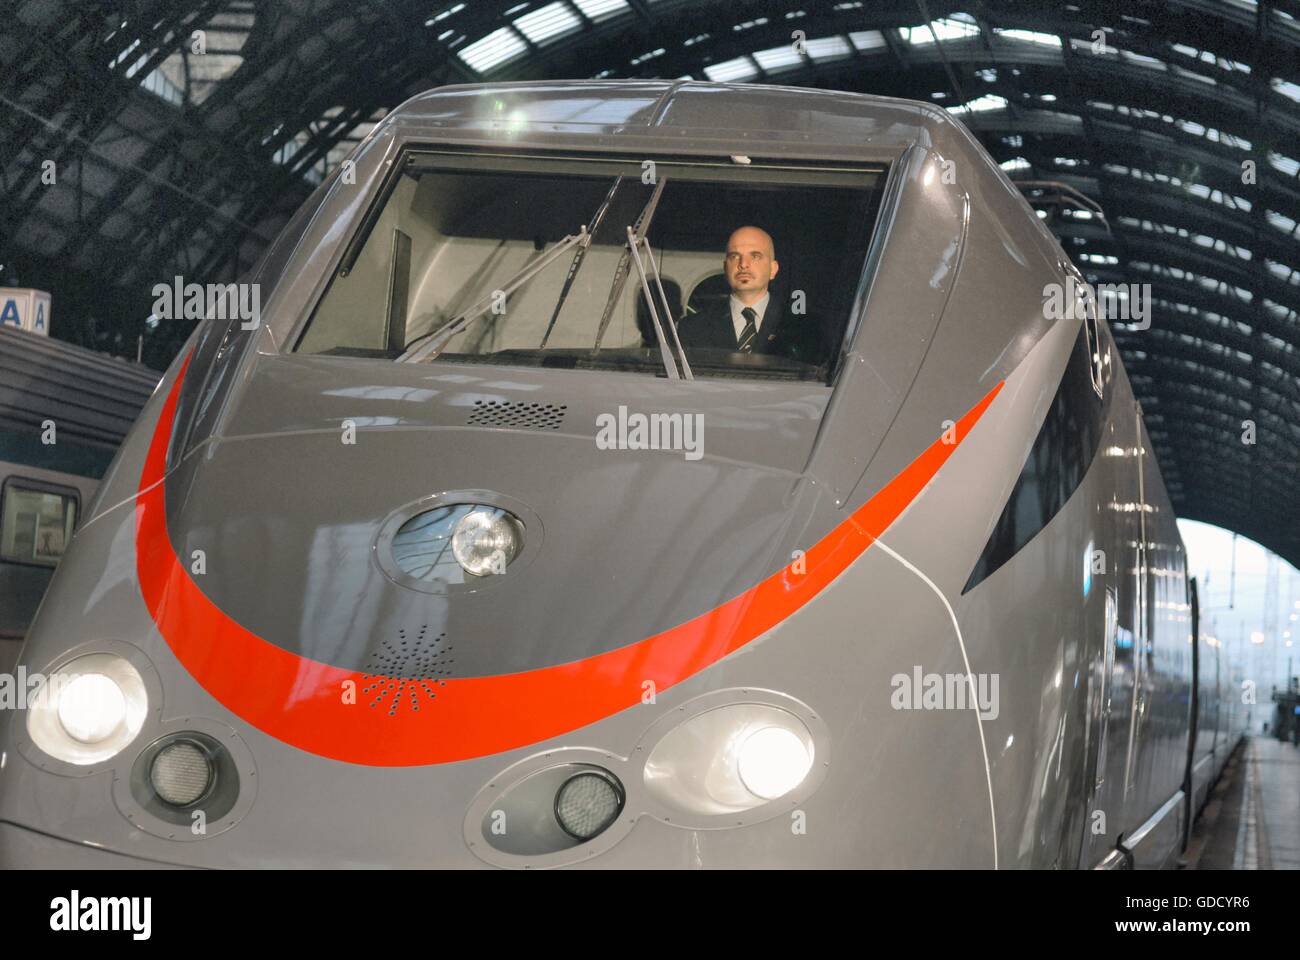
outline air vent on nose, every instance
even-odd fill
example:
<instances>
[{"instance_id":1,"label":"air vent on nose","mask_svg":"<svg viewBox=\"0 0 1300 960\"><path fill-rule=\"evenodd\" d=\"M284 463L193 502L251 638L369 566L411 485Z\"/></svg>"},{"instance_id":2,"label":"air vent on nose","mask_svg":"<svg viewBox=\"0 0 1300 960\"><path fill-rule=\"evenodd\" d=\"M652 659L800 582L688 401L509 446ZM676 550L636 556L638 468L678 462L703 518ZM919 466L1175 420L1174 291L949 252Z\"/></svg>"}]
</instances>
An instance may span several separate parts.
<instances>
[{"instance_id":1,"label":"air vent on nose","mask_svg":"<svg viewBox=\"0 0 1300 960\"><path fill-rule=\"evenodd\" d=\"M421 625L418 630L399 629L396 639L384 639L364 667L362 691L371 709L387 706L389 717L395 716L401 706L418 713L422 701L429 705L436 697L435 687L445 686L445 678L451 675L452 646L446 643L446 632L429 639L427 625Z\"/></svg>"},{"instance_id":2,"label":"air vent on nose","mask_svg":"<svg viewBox=\"0 0 1300 960\"><path fill-rule=\"evenodd\" d=\"M535 402L517 402L477 400L466 425L558 430L564 419L567 405Z\"/></svg>"}]
</instances>

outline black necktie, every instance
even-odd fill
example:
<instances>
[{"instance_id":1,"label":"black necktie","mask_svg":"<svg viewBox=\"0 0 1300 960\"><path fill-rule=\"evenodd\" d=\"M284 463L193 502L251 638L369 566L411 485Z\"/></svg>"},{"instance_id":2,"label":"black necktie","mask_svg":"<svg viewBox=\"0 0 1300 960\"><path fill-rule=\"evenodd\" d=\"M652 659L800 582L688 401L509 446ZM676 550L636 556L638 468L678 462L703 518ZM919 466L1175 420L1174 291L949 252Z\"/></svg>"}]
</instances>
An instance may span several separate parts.
<instances>
[{"instance_id":1,"label":"black necktie","mask_svg":"<svg viewBox=\"0 0 1300 960\"><path fill-rule=\"evenodd\" d=\"M745 320L745 324L741 332L738 343L738 349L744 353L752 353L753 345L757 330L756 326L757 316L756 312L753 308L745 307L741 312Z\"/></svg>"}]
</instances>

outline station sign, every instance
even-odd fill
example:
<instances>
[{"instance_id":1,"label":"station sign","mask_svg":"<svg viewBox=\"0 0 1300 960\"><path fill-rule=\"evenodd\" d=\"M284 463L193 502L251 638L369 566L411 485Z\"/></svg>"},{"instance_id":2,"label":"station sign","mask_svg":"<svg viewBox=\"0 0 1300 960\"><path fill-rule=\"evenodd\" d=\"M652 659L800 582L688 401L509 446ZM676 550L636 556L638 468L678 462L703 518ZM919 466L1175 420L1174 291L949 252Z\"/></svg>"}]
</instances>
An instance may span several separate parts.
<instances>
[{"instance_id":1,"label":"station sign","mask_svg":"<svg viewBox=\"0 0 1300 960\"><path fill-rule=\"evenodd\" d=\"M48 292L32 289L0 287L0 326L19 329L45 336L49 335L51 312L51 297Z\"/></svg>"}]
</instances>

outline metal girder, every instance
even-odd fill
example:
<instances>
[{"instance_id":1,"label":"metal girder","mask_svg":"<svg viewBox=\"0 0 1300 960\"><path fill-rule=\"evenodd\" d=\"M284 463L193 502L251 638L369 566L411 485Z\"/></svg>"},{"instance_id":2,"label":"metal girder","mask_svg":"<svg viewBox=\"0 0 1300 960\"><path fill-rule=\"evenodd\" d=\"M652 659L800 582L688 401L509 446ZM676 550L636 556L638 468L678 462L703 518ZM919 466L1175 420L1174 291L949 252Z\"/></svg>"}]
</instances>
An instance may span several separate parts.
<instances>
[{"instance_id":1,"label":"metal girder","mask_svg":"<svg viewBox=\"0 0 1300 960\"><path fill-rule=\"evenodd\" d=\"M1007 0L877 0L858 6L827 0L726 3L703 0L632 0L621 15L593 22L570 0L578 28L568 35L534 43L512 24L551 0L474 0L452 16L435 21L455 0L402 0L362 6L343 0L241 0L237 10L254 14L238 67L200 103L171 104L139 89L146 76L235 0L113 0L99 5L48 0L55 13L19 38L20 56L0 80L0 95L28 112L0 103L0 179L7 197L0 218L5 260L13 256L28 225L64 234L63 261L94 261L105 284L175 267L205 279L233 273L271 239L270 230L308 191L310 177L355 128L412 94L444 82L586 76L703 77L704 67L744 56L754 65L757 80L905 96L950 106L964 98L999 95L1006 108L961 116L999 161L1021 156L1033 169L1073 184L1105 208L1112 233L1062 217L1052 223L1068 252L1114 255L1116 264L1078 262L1090 282L1151 283L1153 329L1141 333L1114 326L1116 343L1150 415L1152 437L1182 515L1223 522L1300 563L1300 530L1292 467L1300 459L1300 289L1265 263L1300 266L1300 229L1277 229L1266 210L1300 223L1300 174L1273 167L1268 151L1300 161L1300 31L1278 11L1300 16L1297 0L1262 2L1251 8L1218 0L1074 0L1066 7ZM833 60L802 53L796 66L767 73L751 54L790 45L796 28L809 40L878 29L884 45ZM519 35L526 53L481 77L455 53L503 26ZM54 159L71 201L71 223L43 212L44 190L29 168L33 157ZM896 29L965 14L976 31L967 39L911 44ZM1251 450L1233 441L1232 420L1256 419L1261 441ZM1251 210L1191 194L1188 184L1248 200ZM1005 28L1061 37L1061 47L1006 37ZM1240 259L1196 243L1195 234L1250 251ZM1096 55L1090 47L1097 28L1120 54ZM126 241L105 233L122 213L130 219ZM1230 69L1201 60L1202 50L1250 68ZM1243 183L1242 160L1255 161L1256 182ZM283 164L273 158L291 141L300 145ZM1289 312L1265 309L1266 297ZM663 55L630 63L661 47Z\"/></svg>"}]
</instances>

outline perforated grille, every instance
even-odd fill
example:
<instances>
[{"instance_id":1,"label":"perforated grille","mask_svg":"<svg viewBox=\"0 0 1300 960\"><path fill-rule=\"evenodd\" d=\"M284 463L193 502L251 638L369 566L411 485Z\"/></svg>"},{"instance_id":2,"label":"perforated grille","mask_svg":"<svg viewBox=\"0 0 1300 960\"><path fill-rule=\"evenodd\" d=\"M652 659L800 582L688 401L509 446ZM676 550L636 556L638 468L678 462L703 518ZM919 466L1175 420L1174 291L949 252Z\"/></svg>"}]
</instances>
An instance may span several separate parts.
<instances>
[{"instance_id":1,"label":"perforated grille","mask_svg":"<svg viewBox=\"0 0 1300 960\"><path fill-rule=\"evenodd\" d=\"M418 713L422 702L431 703L436 697L436 687L444 686L451 672L453 646L445 642L445 632L429 640L427 625L408 635L406 628L399 629L397 639L382 641L379 649L372 653L364 668L362 689L372 710L387 705L389 717L395 716L402 707Z\"/></svg>"},{"instance_id":2,"label":"perforated grille","mask_svg":"<svg viewBox=\"0 0 1300 960\"><path fill-rule=\"evenodd\" d=\"M467 424L487 426L558 430L563 422L567 405L535 402L530 403L481 400L476 400Z\"/></svg>"}]
</instances>

